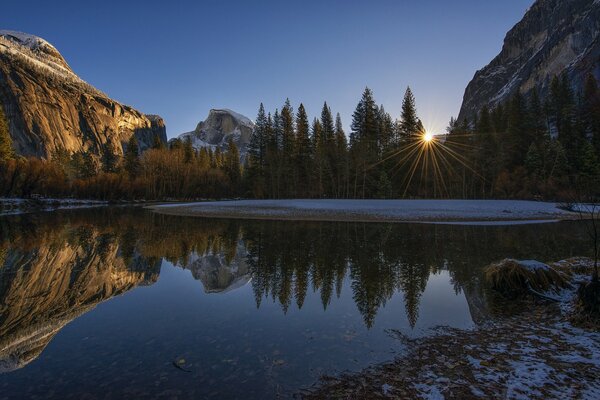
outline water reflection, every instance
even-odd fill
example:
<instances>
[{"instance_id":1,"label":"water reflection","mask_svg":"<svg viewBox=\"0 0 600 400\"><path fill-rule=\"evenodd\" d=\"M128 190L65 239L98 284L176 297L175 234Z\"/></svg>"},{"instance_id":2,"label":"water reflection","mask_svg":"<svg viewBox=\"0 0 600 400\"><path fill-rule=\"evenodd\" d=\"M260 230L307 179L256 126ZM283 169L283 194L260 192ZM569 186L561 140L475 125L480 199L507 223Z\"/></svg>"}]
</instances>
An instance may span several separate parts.
<instances>
[{"instance_id":1,"label":"water reflection","mask_svg":"<svg viewBox=\"0 0 600 400\"><path fill-rule=\"evenodd\" d=\"M104 301L141 285L152 285L158 281L163 260L190 272L208 294L233 292L242 287L251 287L256 307L260 309L266 301L277 304L282 315L293 309L302 312L308 298L315 297L334 320L341 311L328 311L345 294L351 294L352 301L366 328L377 326L377 316L395 296L400 296L409 327L414 327L423 316L422 297L429 284L433 295L440 293L431 277L442 277L444 282L450 281L455 293L465 297L472 320L477 323L486 319L485 299L478 284L481 267L494 260L505 257L551 259L586 253L585 239L578 223L501 227L432 225L209 220L156 215L137 209L103 209L91 211L74 211L0 218L0 370L4 372L16 370L34 360L65 325ZM433 314L448 299L440 298L424 311ZM349 330L342 332L342 338L353 338L356 333Z\"/></svg>"}]
</instances>

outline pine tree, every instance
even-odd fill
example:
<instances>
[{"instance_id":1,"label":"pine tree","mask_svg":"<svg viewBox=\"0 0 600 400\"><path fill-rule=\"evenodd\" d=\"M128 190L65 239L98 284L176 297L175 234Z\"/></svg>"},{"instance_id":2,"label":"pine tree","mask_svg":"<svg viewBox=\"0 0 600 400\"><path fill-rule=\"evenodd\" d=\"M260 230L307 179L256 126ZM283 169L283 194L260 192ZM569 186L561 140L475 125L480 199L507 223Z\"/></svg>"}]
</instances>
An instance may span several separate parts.
<instances>
[{"instance_id":1,"label":"pine tree","mask_svg":"<svg viewBox=\"0 0 600 400\"><path fill-rule=\"evenodd\" d=\"M248 148L245 172L245 179L248 192L255 197L263 197L265 193L265 186L264 171L266 154L268 122L263 104L261 102L258 112L254 128Z\"/></svg>"},{"instance_id":2,"label":"pine tree","mask_svg":"<svg viewBox=\"0 0 600 400\"><path fill-rule=\"evenodd\" d=\"M530 146L525 159L525 165L529 173L535 177L540 177L543 167L543 161L537 145L533 142Z\"/></svg>"},{"instance_id":3,"label":"pine tree","mask_svg":"<svg viewBox=\"0 0 600 400\"><path fill-rule=\"evenodd\" d=\"M140 170L139 149L138 141L136 136L132 135L128 142L124 158L124 167L130 179L132 179L138 176Z\"/></svg>"},{"instance_id":4,"label":"pine tree","mask_svg":"<svg viewBox=\"0 0 600 400\"><path fill-rule=\"evenodd\" d=\"M105 144L102 154L101 163L101 168L103 172L108 173L113 173L117 172L118 165L118 157L109 145Z\"/></svg>"},{"instance_id":5,"label":"pine tree","mask_svg":"<svg viewBox=\"0 0 600 400\"><path fill-rule=\"evenodd\" d=\"M372 195L377 184L379 176L376 170L371 167L378 161L379 115L379 110L376 104L371 90L366 88L353 114L351 138L352 165L353 175L353 196L365 198Z\"/></svg>"},{"instance_id":6,"label":"pine tree","mask_svg":"<svg viewBox=\"0 0 600 400\"><path fill-rule=\"evenodd\" d=\"M295 143L294 120L293 109L289 100L287 98L281 112L282 138L282 146L280 160L282 180L282 195L288 197L293 196L294 189L293 186L295 170L295 166L293 162Z\"/></svg>"},{"instance_id":7,"label":"pine tree","mask_svg":"<svg viewBox=\"0 0 600 400\"><path fill-rule=\"evenodd\" d=\"M96 175L97 171L96 164L92 155L91 151L87 150L82 152L81 151L82 158L82 162L80 171L79 176L84 179L90 178Z\"/></svg>"},{"instance_id":8,"label":"pine tree","mask_svg":"<svg viewBox=\"0 0 600 400\"><path fill-rule=\"evenodd\" d=\"M349 175L348 152L348 145L346 136L343 127L340 115L339 113L336 114L335 133L336 150L335 154L337 177L337 192L336 196L340 198L348 196L348 179Z\"/></svg>"},{"instance_id":9,"label":"pine tree","mask_svg":"<svg viewBox=\"0 0 600 400\"><path fill-rule=\"evenodd\" d=\"M196 153L194 147L193 149L192 141L190 136L187 136L184 141L183 145L184 155L184 162L187 164L191 164L194 159Z\"/></svg>"},{"instance_id":10,"label":"pine tree","mask_svg":"<svg viewBox=\"0 0 600 400\"><path fill-rule=\"evenodd\" d=\"M379 127L379 142L378 146L381 154L386 154L394 149L397 141L395 137L396 132L392 118L389 113L386 112L384 107L382 104L379 109L379 116L378 118L380 126Z\"/></svg>"},{"instance_id":11,"label":"pine tree","mask_svg":"<svg viewBox=\"0 0 600 400\"><path fill-rule=\"evenodd\" d=\"M336 179L336 152L335 131L334 122L331 110L325 101L322 109L321 116L321 123L322 133L320 137L320 141L317 145L316 151L319 153L319 159L323 161L321 166L323 175L324 186L324 193L328 196L334 195L337 190Z\"/></svg>"},{"instance_id":12,"label":"pine tree","mask_svg":"<svg viewBox=\"0 0 600 400\"><path fill-rule=\"evenodd\" d=\"M225 169L227 174L234 189L239 185L241 179L240 158L239 152L238 148L234 142L232 137L230 136L227 142L227 152L225 156Z\"/></svg>"},{"instance_id":13,"label":"pine tree","mask_svg":"<svg viewBox=\"0 0 600 400\"><path fill-rule=\"evenodd\" d=\"M259 109L255 125L248 149L248 155L251 160L253 165L263 167L266 147L267 122L267 118L263 104L261 102Z\"/></svg>"},{"instance_id":14,"label":"pine tree","mask_svg":"<svg viewBox=\"0 0 600 400\"><path fill-rule=\"evenodd\" d=\"M422 125L418 119L416 110L415 99L410 87L408 87L405 93L404 99L403 99L401 116L400 129L401 141L408 142L415 140L421 133Z\"/></svg>"},{"instance_id":15,"label":"pine tree","mask_svg":"<svg viewBox=\"0 0 600 400\"><path fill-rule=\"evenodd\" d=\"M584 177L590 180L591 182L597 179L600 175L600 167L597 155L593 146L588 141L584 141L582 147L581 151L578 157L579 174Z\"/></svg>"},{"instance_id":16,"label":"pine tree","mask_svg":"<svg viewBox=\"0 0 600 400\"><path fill-rule=\"evenodd\" d=\"M308 117L303 104L300 104L296 116L296 144L294 154L294 164L297 170L296 191L296 196L308 196L311 181L310 178L311 173L312 149Z\"/></svg>"},{"instance_id":17,"label":"pine tree","mask_svg":"<svg viewBox=\"0 0 600 400\"><path fill-rule=\"evenodd\" d=\"M504 167L511 169L521 164L524 160L530 144L528 132L527 119L528 114L525 100L522 94L517 91L513 96L510 101L508 113L507 139L503 141Z\"/></svg>"},{"instance_id":18,"label":"pine tree","mask_svg":"<svg viewBox=\"0 0 600 400\"><path fill-rule=\"evenodd\" d=\"M539 145L548 136L548 132L546 126L543 107L536 87L534 87L531 92L528 109L528 119L529 141L534 142Z\"/></svg>"},{"instance_id":19,"label":"pine tree","mask_svg":"<svg viewBox=\"0 0 600 400\"><path fill-rule=\"evenodd\" d=\"M583 97L583 111L582 119L585 134L590 137L597 154L600 154L600 91L598 87L598 83L593 75L591 73L587 78L584 86Z\"/></svg>"},{"instance_id":20,"label":"pine tree","mask_svg":"<svg viewBox=\"0 0 600 400\"><path fill-rule=\"evenodd\" d=\"M3 108L0 101L0 162L5 161L14 157L14 152L12 148L12 140L10 135L8 123L4 113Z\"/></svg>"},{"instance_id":21,"label":"pine tree","mask_svg":"<svg viewBox=\"0 0 600 400\"><path fill-rule=\"evenodd\" d=\"M314 191L318 198L324 196L324 163L325 165L324 152L322 151L323 133L323 129L320 121L316 118L314 118L311 129L312 133L311 142L311 147L313 148L314 162Z\"/></svg>"}]
</instances>

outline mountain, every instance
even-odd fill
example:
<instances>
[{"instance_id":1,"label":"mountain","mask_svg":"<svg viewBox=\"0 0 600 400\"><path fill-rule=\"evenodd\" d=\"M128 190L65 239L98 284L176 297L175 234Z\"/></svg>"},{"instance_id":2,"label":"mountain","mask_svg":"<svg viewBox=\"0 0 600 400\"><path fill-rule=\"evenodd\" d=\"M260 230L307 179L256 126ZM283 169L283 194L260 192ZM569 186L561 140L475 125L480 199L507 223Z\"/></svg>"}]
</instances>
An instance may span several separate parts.
<instances>
[{"instance_id":1,"label":"mountain","mask_svg":"<svg viewBox=\"0 0 600 400\"><path fill-rule=\"evenodd\" d=\"M72 152L87 150L99 155L106 145L117 154L122 154L124 145L135 133L142 149L150 146L156 134L166 143L166 128L162 119L154 115L146 115L130 107L117 102L84 81L75 74L57 49L42 38L19 32L0 30L0 105L4 108L15 150L18 154L48 158L57 148L64 148Z\"/></svg>"},{"instance_id":2,"label":"mountain","mask_svg":"<svg viewBox=\"0 0 600 400\"><path fill-rule=\"evenodd\" d=\"M128 261L123 255L123 246L112 236L88 226L79 227L45 236L40 232L24 235L22 239L18 239L6 253L4 263L0 258L0 373L9 372L23 367L38 357L53 338L63 327L78 317L90 311L98 304L141 285L150 285L157 281L160 270L160 261L153 261L136 253Z\"/></svg>"},{"instance_id":3,"label":"mountain","mask_svg":"<svg viewBox=\"0 0 600 400\"><path fill-rule=\"evenodd\" d=\"M248 118L240 114L228 109L211 109L206 120L199 122L195 130L193 131L181 134L178 138L183 141L191 139L193 146L197 149L205 147L215 149L217 148L226 149L229 138L232 137L234 142L239 149L241 157L244 158L254 127L254 123Z\"/></svg>"},{"instance_id":4,"label":"mountain","mask_svg":"<svg viewBox=\"0 0 600 400\"><path fill-rule=\"evenodd\" d=\"M180 265L183 268L191 271L193 278L201 281L204 288L205 293L226 293L242 287L252 280L249 266L247 262L248 253L244 244L241 240L238 243L234 254L226 254L223 252L213 252L206 254L200 256L194 253L188 262Z\"/></svg>"},{"instance_id":5,"label":"mountain","mask_svg":"<svg viewBox=\"0 0 600 400\"><path fill-rule=\"evenodd\" d=\"M600 0L537 0L526 13L523 19L510 30L505 38L502 50L487 66L476 72L473 79L466 88L458 120L466 118L472 119L485 104L492 107L504 101L518 89L525 95L536 86L542 96L546 94L550 83L554 76L566 73L576 89L580 90L588 74L593 74L596 78L600 78Z\"/></svg>"}]
</instances>

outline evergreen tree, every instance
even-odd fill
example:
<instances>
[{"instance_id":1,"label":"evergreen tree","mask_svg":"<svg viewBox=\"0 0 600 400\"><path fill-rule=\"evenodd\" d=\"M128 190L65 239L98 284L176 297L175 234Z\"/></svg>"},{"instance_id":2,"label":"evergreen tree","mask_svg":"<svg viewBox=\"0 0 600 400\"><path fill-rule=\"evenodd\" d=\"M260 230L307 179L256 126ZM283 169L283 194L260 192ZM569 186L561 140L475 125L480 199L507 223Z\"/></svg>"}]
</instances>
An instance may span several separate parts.
<instances>
[{"instance_id":1,"label":"evergreen tree","mask_svg":"<svg viewBox=\"0 0 600 400\"><path fill-rule=\"evenodd\" d=\"M296 144L294 154L294 164L297 170L296 177L296 194L302 196L308 196L311 182L310 178L311 174L312 149L308 117L303 104L300 104L296 116Z\"/></svg>"},{"instance_id":2,"label":"evergreen tree","mask_svg":"<svg viewBox=\"0 0 600 400\"><path fill-rule=\"evenodd\" d=\"M88 150L81 152L81 157L82 161L79 174L79 178L85 179L90 178L96 175L97 171L96 164L93 157L91 152Z\"/></svg>"},{"instance_id":3,"label":"evergreen tree","mask_svg":"<svg viewBox=\"0 0 600 400\"><path fill-rule=\"evenodd\" d=\"M118 162L118 157L109 145L105 144L103 149L101 161L102 166L101 167L102 171L106 173L113 173L117 172Z\"/></svg>"},{"instance_id":4,"label":"evergreen tree","mask_svg":"<svg viewBox=\"0 0 600 400\"><path fill-rule=\"evenodd\" d=\"M0 162L5 161L14 157L14 152L12 148L12 140L10 135L8 123L4 113L3 108L0 101Z\"/></svg>"},{"instance_id":5,"label":"evergreen tree","mask_svg":"<svg viewBox=\"0 0 600 400\"><path fill-rule=\"evenodd\" d=\"M128 142L124 158L124 167L130 179L132 179L138 176L140 168L139 151L139 147L137 137L134 135L132 135Z\"/></svg>"},{"instance_id":6,"label":"evergreen tree","mask_svg":"<svg viewBox=\"0 0 600 400\"><path fill-rule=\"evenodd\" d=\"M265 192L265 186L264 171L266 155L268 121L263 104L261 102L258 112L254 128L248 148L245 172L246 185L249 192L256 197L263 197Z\"/></svg>"},{"instance_id":7,"label":"evergreen tree","mask_svg":"<svg viewBox=\"0 0 600 400\"><path fill-rule=\"evenodd\" d=\"M510 101L508 113L508 119L507 136L503 143L504 146L503 151L505 159L503 165L507 168L511 169L522 163L530 146L529 134L527 123L527 116L528 116L525 99L521 93L517 91L513 96Z\"/></svg>"},{"instance_id":8,"label":"evergreen tree","mask_svg":"<svg viewBox=\"0 0 600 400\"><path fill-rule=\"evenodd\" d=\"M321 166L323 175L325 193L328 197L332 195L337 191L336 174L336 153L335 130L333 118L330 108L325 101L322 109L321 116L321 123L322 133L320 137L321 141L315 145L317 145L316 149L319 158L322 162Z\"/></svg>"},{"instance_id":9,"label":"evergreen tree","mask_svg":"<svg viewBox=\"0 0 600 400\"><path fill-rule=\"evenodd\" d=\"M293 162L295 143L294 118L293 109L289 100L287 98L281 112L282 138L281 163L281 174L283 178L282 185L282 194L287 197L293 196L294 189L293 187L295 168Z\"/></svg>"},{"instance_id":10,"label":"evergreen tree","mask_svg":"<svg viewBox=\"0 0 600 400\"><path fill-rule=\"evenodd\" d=\"M183 147L184 153L184 162L187 164L191 164L194 159L196 153L194 147L193 149L192 141L190 136L187 136L184 141Z\"/></svg>"},{"instance_id":11,"label":"evergreen tree","mask_svg":"<svg viewBox=\"0 0 600 400\"><path fill-rule=\"evenodd\" d=\"M539 145L548 136L548 132L546 128L546 124L544 116L544 112L537 88L533 87L529 100L529 106L527 110L528 114L528 128L530 133L528 139L532 142L534 142Z\"/></svg>"},{"instance_id":12,"label":"evergreen tree","mask_svg":"<svg viewBox=\"0 0 600 400\"><path fill-rule=\"evenodd\" d=\"M373 188L377 186L378 178L377 171L372 168L378 160L379 117L379 110L376 104L371 90L366 88L353 114L351 138L351 143L353 179L353 196L365 198L373 194Z\"/></svg>"},{"instance_id":13,"label":"evergreen tree","mask_svg":"<svg viewBox=\"0 0 600 400\"><path fill-rule=\"evenodd\" d=\"M261 102L259 109L255 125L248 149L248 155L251 160L254 167L258 166L263 168L266 149L267 122L267 118L263 104Z\"/></svg>"},{"instance_id":14,"label":"evergreen tree","mask_svg":"<svg viewBox=\"0 0 600 400\"><path fill-rule=\"evenodd\" d=\"M401 116L400 129L401 141L408 142L412 141L422 133L422 125L418 119L416 110L415 99L410 87L408 87L405 93L404 99L403 99Z\"/></svg>"},{"instance_id":15,"label":"evergreen tree","mask_svg":"<svg viewBox=\"0 0 600 400\"><path fill-rule=\"evenodd\" d=\"M230 136L227 142L227 148L228 150L225 156L225 169L227 174L234 189L238 186L241 180L240 157L238 148L234 142L232 137Z\"/></svg>"},{"instance_id":16,"label":"evergreen tree","mask_svg":"<svg viewBox=\"0 0 600 400\"><path fill-rule=\"evenodd\" d=\"M583 97L583 104L582 121L584 128L584 134L591 139L593 145L596 151L596 154L600 154L600 91L598 87L598 84L594 76L591 73L587 78L584 86Z\"/></svg>"},{"instance_id":17,"label":"evergreen tree","mask_svg":"<svg viewBox=\"0 0 600 400\"><path fill-rule=\"evenodd\" d=\"M593 146L588 141L584 141L582 147L580 154L578 155L579 175L580 175L593 181L600 176L600 167L597 155Z\"/></svg>"},{"instance_id":18,"label":"evergreen tree","mask_svg":"<svg viewBox=\"0 0 600 400\"><path fill-rule=\"evenodd\" d=\"M340 198L348 196L348 180L349 174L348 145L346 136L343 127L340 115L341 114L337 113L335 127L335 140L336 150L335 154L337 177L337 191L336 196Z\"/></svg>"},{"instance_id":19,"label":"evergreen tree","mask_svg":"<svg viewBox=\"0 0 600 400\"><path fill-rule=\"evenodd\" d=\"M315 183L312 188L317 197L323 197L324 193L325 178L324 175L324 166L326 161L324 157L324 151L322 150L323 136L323 129L320 121L316 118L314 118L311 129L312 133L311 139L314 157L314 179L311 180Z\"/></svg>"},{"instance_id":20,"label":"evergreen tree","mask_svg":"<svg viewBox=\"0 0 600 400\"><path fill-rule=\"evenodd\" d=\"M537 145L533 142L530 146L525 159L525 165L529 173L535 177L539 177L542 173L543 165L542 155L541 155Z\"/></svg>"},{"instance_id":21,"label":"evergreen tree","mask_svg":"<svg viewBox=\"0 0 600 400\"><path fill-rule=\"evenodd\" d=\"M378 186L377 197L381 199L387 199L392 197L392 184L385 171L381 171Z\"/></svg>"}]
</instances>

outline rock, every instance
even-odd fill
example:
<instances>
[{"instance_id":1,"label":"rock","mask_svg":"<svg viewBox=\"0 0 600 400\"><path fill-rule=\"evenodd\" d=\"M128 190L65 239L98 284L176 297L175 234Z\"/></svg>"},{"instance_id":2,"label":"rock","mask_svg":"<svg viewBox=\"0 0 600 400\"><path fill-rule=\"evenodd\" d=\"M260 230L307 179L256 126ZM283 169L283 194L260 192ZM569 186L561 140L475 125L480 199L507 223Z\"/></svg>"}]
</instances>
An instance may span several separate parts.
<instances>
[{"instance_id":1,"label":"rock","mask_svg":"<svg viewBox=\"0 0 600 400\"><path fill-rule=\"evenodd\" d=\"M231 137L238 148L242 159L245 159L245 155L249 144L254 126L253 122L248 118L240 114L228 109L211 109L207 118L199 123L194 131L181 134L178 138L183 141L190 139L193 145L196 149L205 148L212 148L213 150L217 148L226 149L228 140Z\"/></svg>"},{"instance_id":2,"label":"rock","mask_svg":"<svg viewBox=\"0 0 600 400\"><path fill-rule=\"evenodd\" d=\"M38 231L26 240L16 240L7 251L4 265L0 262L2 277L0 284L0 374L21 368L37 358L58 332L66 325L81 315L93 309L97 304L124 293L140 285L148 285L157 281L160 270L160 261L156 262L135 254L129 263L122 256L122 248L116 239L107 239L106 232L80 225L79 230L66 228L55 233L65 241L61 242L51 235L45 236ZM89 240L85 246L81 245L83 238ZM32 240L36 245L32 248L27 240ZM66 237L73 237L72 243L67 241Z\"/></svg>"},{"instance_id":3,"label":"rock","mask_svg":"<svg viewBox=\"0 0 600 400\"><path fill-rule=\"evenodd\" d=\"M542 97L548 92L550 83L553 77L566 72L576 90L580 90L588 74L594 74L596 78L600 78L600 0L537 0L527 12L522 20L507 33L502 50L485 68L476 72L473 79L466 88L458 119L470 118L471 122L481 108L486 104L493 108L518 90L527 95L536 85Z\"/></svg>"},{"instance_id":4,"label":"rock","mask_svg":"<svg viewBox=\"0 0 600 400\"><path fill-rule=\"evenodd\" d=\"M141 150L150 147L156 134L166 143L166 128L163 120L159 116L146 115L130 107L117 102L84 81L75 74L57 49L45 40L35 36L17 32L0 30L0 105L4 108L16 153L26 156L49 157L60 147L72 152L88 150L99 156L106 145L117 154L122 154L124 146L133 134L137 135Z\"/></svg>"},{"instance_id":5,"label":"rock","mask_svg":"<svg viewBox=\"0 0 600 400\"><path fill-rule=\"evenodd\" d=\"M239 241L237 245L235 253L230 260L224 253L210 253L202 255L192 255L190 259L180 265L183 268L190 270L194 279L201 281L204 288L205 293L226 293L237 289L247 284L251 279L250 269L247 263L247 251L244 246L243 242Z\"/></svg>"}]
</instances>

